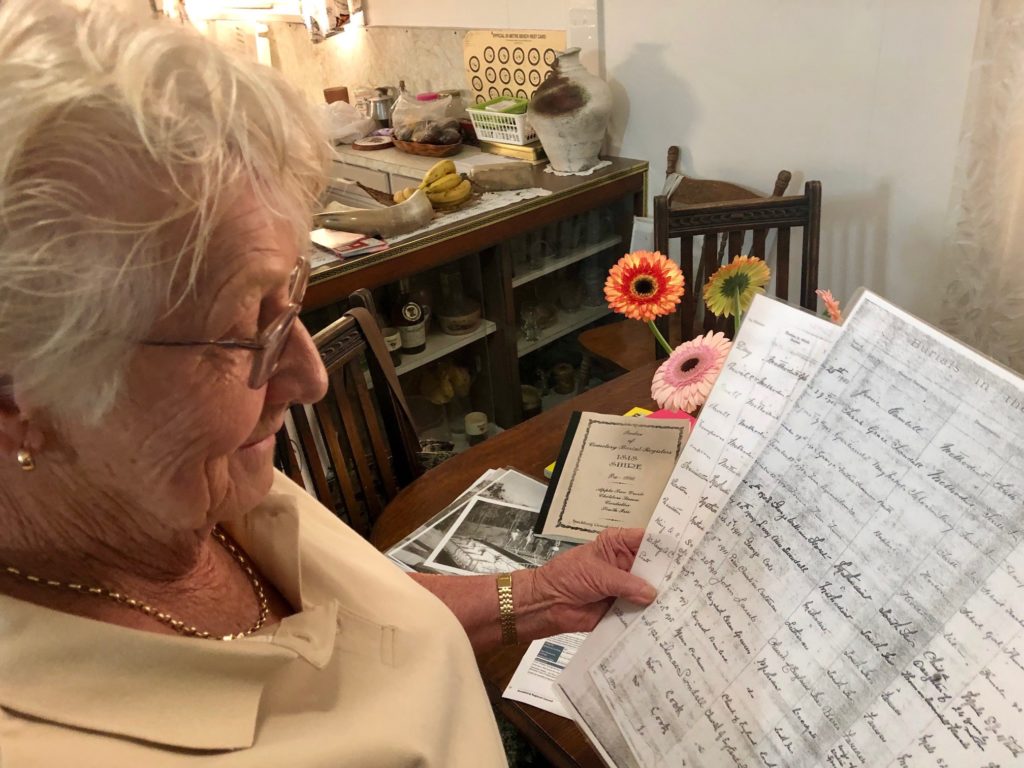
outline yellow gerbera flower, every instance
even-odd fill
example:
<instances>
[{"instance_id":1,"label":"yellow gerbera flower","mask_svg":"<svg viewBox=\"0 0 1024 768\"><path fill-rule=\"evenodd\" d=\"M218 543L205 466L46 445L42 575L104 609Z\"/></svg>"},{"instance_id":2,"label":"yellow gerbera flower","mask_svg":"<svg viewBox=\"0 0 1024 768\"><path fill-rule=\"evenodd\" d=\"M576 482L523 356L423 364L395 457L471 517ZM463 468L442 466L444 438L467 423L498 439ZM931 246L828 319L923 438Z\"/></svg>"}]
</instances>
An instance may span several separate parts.
<instances>
[{"instance_id":1,"label":"yellow gerbera flower","mask_svg":"<svg viewBox=\"0 0 1024 768\"><path fill-rule=\"evenodd\" d=\"M650 323L655 318L670 313L680 301L684 291L684 278L678 266L659 252L636 251L625 255L610 269L604 288L605 296L611 309L624 315L628 318Z\"/></svg>"},{"instance_id":2,"label":"yellow gerbera flower","mask_svg":"<svg viewBox=\"0 0 1024 768\"><path fill-rule=\"evenodd\" d=\"M730 263L718 269L708 280L704 287L703 294L706 306L717 317L730 317L736 313L738 300L740 314L745 314L752 302L755 295L763 292L771 277L771 270L759 257L737 256Z\"/></svg>"}]
</instances>

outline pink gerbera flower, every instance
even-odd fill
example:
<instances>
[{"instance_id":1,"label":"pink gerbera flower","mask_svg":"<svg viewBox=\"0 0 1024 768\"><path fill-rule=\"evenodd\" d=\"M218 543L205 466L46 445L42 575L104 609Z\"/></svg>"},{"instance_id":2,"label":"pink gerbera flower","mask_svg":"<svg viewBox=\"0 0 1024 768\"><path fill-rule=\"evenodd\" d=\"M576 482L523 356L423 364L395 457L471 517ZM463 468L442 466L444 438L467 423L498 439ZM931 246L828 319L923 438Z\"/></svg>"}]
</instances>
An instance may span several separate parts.
<instances>
[{"instance_id":1,"label":"pink gerbera flower","mask_svg":"<svg viewBox=\"0 0 1024 768\"><path fill-rule=\"evenodd\" d=\"M816 293L821 299L825 307L825 309L831 321L837 324L841 324L843 320L839 302L833 295L830 290L817 289Z\"/></svg>"},{"instance_id":2,"label":"pink gerbera flower","mask_svg":"<svg viewBox=\"0 0 1024 768\"><path fill-rule=\"evenodd\" d=\"M681 344L657 370L652 380L651 396L661 408L691 412L705 403L714 383L721 371L732 344L722 332L710 333Z\"/></svg>"}]
</instances>

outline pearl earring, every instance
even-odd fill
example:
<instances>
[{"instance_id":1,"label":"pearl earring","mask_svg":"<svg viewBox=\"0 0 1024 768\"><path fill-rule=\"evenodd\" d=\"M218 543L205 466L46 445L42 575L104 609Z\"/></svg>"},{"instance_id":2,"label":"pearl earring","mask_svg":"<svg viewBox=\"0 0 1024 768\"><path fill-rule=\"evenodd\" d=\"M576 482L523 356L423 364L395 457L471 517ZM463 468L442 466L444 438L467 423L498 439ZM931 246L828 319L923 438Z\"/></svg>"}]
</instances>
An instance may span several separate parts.
<instances>
[{"instance_id":1,"label":"pearl earring","mask_svg":"<svg viewBox=\"0 0 1024 768\"><path fill-rule=\"evenodd\" d=\"M35 463L32 454L26 449L21 449L17 452L16 461L23 471L31 471L35 469Z\"/></svg>"}]
</instances>

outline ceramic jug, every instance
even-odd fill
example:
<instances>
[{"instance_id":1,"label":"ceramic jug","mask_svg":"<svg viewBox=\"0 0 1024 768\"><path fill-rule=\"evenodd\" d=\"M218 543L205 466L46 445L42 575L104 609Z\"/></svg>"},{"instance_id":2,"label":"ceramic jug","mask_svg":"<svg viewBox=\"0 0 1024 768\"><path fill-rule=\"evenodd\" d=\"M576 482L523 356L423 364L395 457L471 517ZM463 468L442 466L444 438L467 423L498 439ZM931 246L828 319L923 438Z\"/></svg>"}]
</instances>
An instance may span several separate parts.
<instances>
[{"instance_id":1,"label":"ceramic jug","mask_svg":"<svg viewBox=\"0 0 1024 768\"><path fill-rule=\"evenodd\" d=\"M611 92L607 83L584 68L579 61L580 48L571 48L556 57L551 76L540 85L529 105L528 115L554 170L564 172L585 171L597 164L612 108Z\"/></svg>"}]
</instances>

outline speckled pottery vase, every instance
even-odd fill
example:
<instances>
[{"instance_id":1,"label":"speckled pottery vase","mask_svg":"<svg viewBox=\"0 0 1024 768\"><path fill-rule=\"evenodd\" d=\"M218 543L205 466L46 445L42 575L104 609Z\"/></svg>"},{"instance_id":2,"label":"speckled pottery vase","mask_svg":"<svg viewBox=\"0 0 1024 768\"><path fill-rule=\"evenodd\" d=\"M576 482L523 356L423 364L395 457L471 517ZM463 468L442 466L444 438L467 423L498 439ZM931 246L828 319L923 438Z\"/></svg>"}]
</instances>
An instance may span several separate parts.
<instances>
[{"instance_id":1,"label":"speckled pottery vase","mask_svg":"<svg viewBox=\"0 0 1024 768\"><path fill-rule=\"evenodd\" d=\"M540 85L529 105L528 115L554 170L562 172L577 172L587 170L597 164L612 108L611 91L606 82L586 70L579 62L580 48L571 48L557 57L551 76Z\"/></svg>"}]
</instances>

